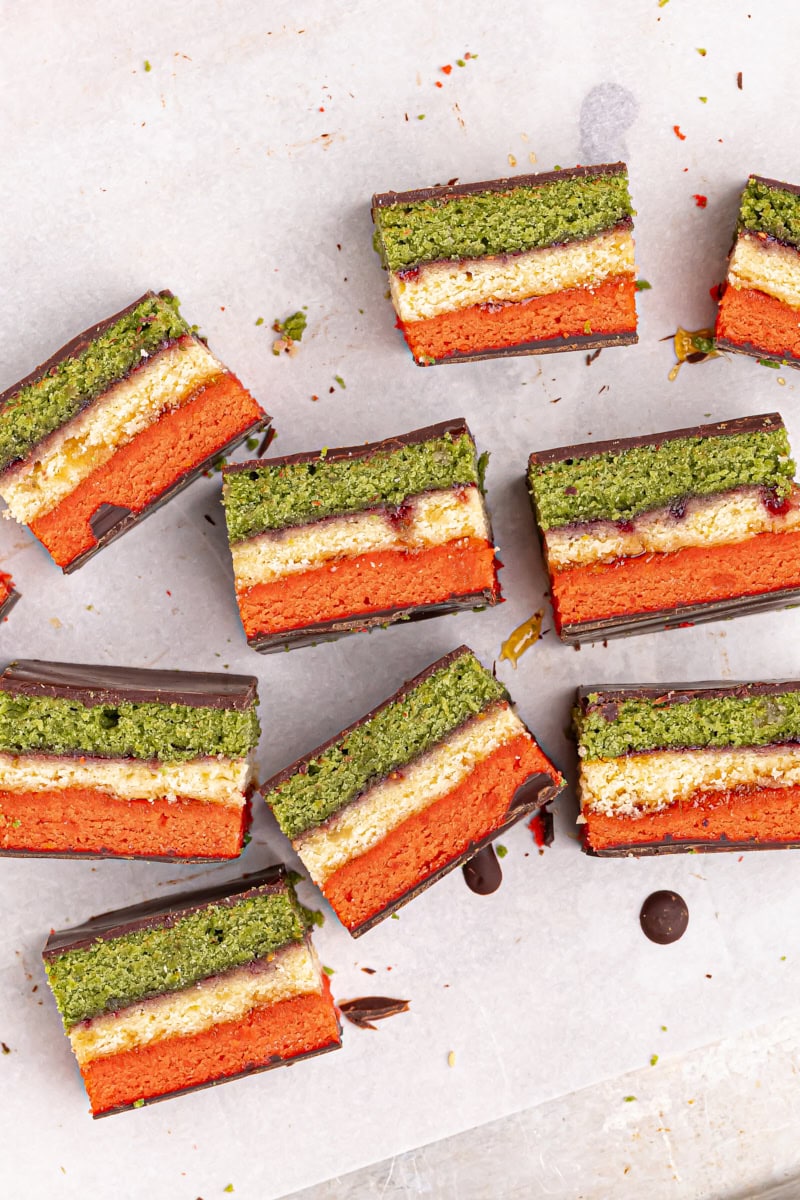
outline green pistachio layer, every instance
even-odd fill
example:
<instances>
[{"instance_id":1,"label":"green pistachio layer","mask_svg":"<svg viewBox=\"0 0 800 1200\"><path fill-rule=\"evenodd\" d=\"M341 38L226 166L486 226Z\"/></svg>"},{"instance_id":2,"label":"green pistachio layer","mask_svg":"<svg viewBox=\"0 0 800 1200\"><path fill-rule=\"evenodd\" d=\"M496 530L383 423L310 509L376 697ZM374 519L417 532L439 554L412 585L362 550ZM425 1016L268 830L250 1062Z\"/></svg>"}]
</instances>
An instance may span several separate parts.
<instances>
[{"instance_id":1,"label":"green pistachio layer","mask_svg":"<svg viewBox=\"0 0 800 1200\"><path fill-rule=\"evenodd\" d=\"M520 186L505 192L496 191L462 195L446 200L426 200L373 209L377 235L376 244L383 261L392 272L430 261L458 259L517 252L583 238L606 230L633 214L626 173L603 176L569 177L535 186Z\"/></svg>"},{"instance_id":2,"label":"green pistachio layer","mask_svg":"<svg viewBox=\"0 0 800 1200\"><path fill-rule=\"evenodd\" d=\"M751 178L744 190L741 201L738 225L738 229L764 233L800 249L800 195L768 185Z\"/></svg>"},{"instance_id":3,"label":"green pistachio layer","mask_svg":"<svg viewBox=\"0 0 800 1200\"><path fill-rule=\"evenodd\" d=\"M427 678L406 694L391 703L308 763L305 770L294 775L265 796L284 833L292 839L319 824L360 795L368 786L426 752L488 705L507 696L504 688L471 654L466 653Z\"/></svg>"},{"instance_id":4,"label":"green pistachio layer","mask_svg":"<svg viewBox=\"0 0 800 1200\"><path fill-rule=\"evenodd\" d=\"M111 385L143 362L143 354L153 354L165 344L189 333L189 328L178 313L178 301L176 297L152 295L148 297L99 336L81 353L62 360L37 381L22 387L7 399L0 409L0 469L27 454L38 442L68 421Z\"/></svg>"},{"instance_id":5,"label":"green pistachio layer","mask_svg":"<svg viewBox=\"0 0 800 1200\"><path fill-rule=\"evenodd\" d=\"M131 757L147 760L178 761L207 756L244 757L257 744L260 732L255 706L245 711L151 703L86 706L74 701L56 697L16 695L0 691L0 751L12 753L44 752L58 754L81 753L104 757Z\"/></svg>"},{"instance_id":6,"label":"green pistachio layer","mask_svg":"<svg viewBox=\"0 0 800 1200\"><path fill-rule=\"evenodd\" d=\"M590 695L587 708L577 708L574 720L581 757L586 759L613 758L629 753L672 748L713 748L766 745L800 740L800 692L793 691L777 695L738 697L693 698L677 704L661 704L645 699L626 699L618 704L590 707L599 697Z\"/></svg>"},{"instance_id":7,"label":"green pistachio layer","mask_svg":"<svg viewBox=\"0 0 800 1200\"><path fill-rule=\"evenodd\" d=\"M744 486L765 486L784 499L790 493L795 470L785 428L767 431L717 436L682 438L633 447L620 453L603 453L586 457L530 465L528 480L540 527L544 530L573 523L600 519L613 521L630 519L640 513L668 506L673 500L694 495L711 495Z\"/></svg>"},{"instance_id":8,"label":"green pistachio layer","mask_svg":"<svg viewBox=\"0 0 800 1200\"><path fill-rule=\"evenodd\" d=\"M66 1028L105 1012L111 1012L148 997L185 988L204 978L259 959L304 936L305 922L292 891L251 897L233 905L213 905L184 916L171 925L141 929L110 940L98 940L88 947L71 949L45 962L47 975Z\"/></svg>"},{"instance_id":9,"label":"green pistachio layer","mask_svg":"<svg viewBox=\"0 0 800 1200\"><path fill-rule=\"evenodd\" d=\"M345 459L327 458L324 450L310 462L265 464L226 474L222 491L230 542L235 543L269 530L298 525L332 515L356 512L378 505L398 506L409 496L430 490L478 483L478 470L474 443L467 433L457 437L447 434L433 440L403 445L396 449Z\"/></svg>"}]
</instances>

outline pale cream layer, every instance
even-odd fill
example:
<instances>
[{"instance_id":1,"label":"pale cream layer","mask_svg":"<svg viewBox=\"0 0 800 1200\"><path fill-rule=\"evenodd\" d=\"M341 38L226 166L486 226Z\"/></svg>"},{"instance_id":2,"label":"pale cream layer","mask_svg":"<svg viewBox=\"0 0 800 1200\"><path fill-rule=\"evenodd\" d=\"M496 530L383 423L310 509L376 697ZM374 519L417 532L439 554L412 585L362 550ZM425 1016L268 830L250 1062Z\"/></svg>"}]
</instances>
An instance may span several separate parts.
<instances>
[{"instance_id":1,"label":"pale cream layer","mask_svg":"<svg viewBox=\"0 0 800 1200\"><path fill-rule=\"evenodd\" d=\"M756 289L773 297L792 308L800 309L800 253L794 248L754 233L745 232L739 235L730 259L727 279L734 287Z\"/></svg>"},{"instance_id":2,"label":"pale cream layer","mask_svg":"<svg viewBox=\"0 0 800 1200\"><path fill-rule=\"evenodd\" d=\"M403 322L411 322L484 303L517 301L555 293L572 288L597 286L609 278L635 275L634 241L630 229L622 228L570 243L512 254L423 264L411 274L395 273L390 275L390 286L396 312Z\"/></svg>"},{"instance_id":3,"label":"pale cream layer","mask_svg":"<svg viewBox=\"0 0 800 1200\"><path fill-rule=\"evenodd\" d=\"M202 386L226 373L226 369L199 339L187 337L146 359L131 375L112 386L73 420L45 441L40 453L0 478L0 493L13 516L22 523L29 523L51 510L96 470L108 461L116 451L158 420L167 411L180 407Z\"/></svg>"},{"instance_id":4,"label":"pale cream layer","mask_svg":"<svg viewBox=\"0 0 800 1200\"><path fill-rule=\"evenodd\" d=\"M73 788L87 788L111 794L122 800L148 800L185 798L240 807L245 803L247 791L255 781L255 769L251 758L204 758L172 763L149 762L131 759L62 758L28 755L15 756L3 752L0 756L0 791L11 792L51 791Z\"/></svg>"},{"instance_id":5,"label":"pale cream layer","mask_svg":"<svg viewBox=\"0 0 800 1200\"><path fill-rule=\"evenodd\" d=\"M372 511L337 517L260 535L232 547L233 566L237 585L240 589L307 571L336 559L386 551L423 549L466 537L489 539L489 525L482 494L475 485L430 492L411 497L407 502L408 510L401 519L393 519L384 511Z\"/></svg>"},{"instance_id":6,"label":"pale cream layer","mask_svg":"<svg viewBox=\"0 0 800 1200\"><path fill-rule=\"evenodd\" d=\"M329 876L353 859L367 852L402 823L460 785L480 763L505 744L526 731L524 725L507 703L501 702L478 714L441 744L426 754L399 769L364 793L323 825L296 839L293 844L315 883L321 886Z\"/></svg>"},{"instance_id":7,"label":"pale cream layer","mask_svg":"<svg viewBox=\"0 0 800 1200\"><path fill-rule=\"evenodd\" d=\"M641 514L632 520L632 531L623 531L615 522L597 521L579 527L567 526L548 530L544 538L548 565L555 570L653 553L670 553L690 547L709 547L737 543L759 534L788 532L800 528L800 489L795 488L790 501L791 506L785 514L772 513L765 504L758 488L747 488L709 497L695 497L687 501L685 514L678 518L667 509L655 510Z\"/></svg>"},{"instance_id":8,"label":"pale cream layer","mask_svg":"<svg viewBox=\"0 0 800 1200\"><path fill-rule=\"evenodd\" d=\"M82 1067L94 1059L133 1050L165 1039L199 1034L214 1026L243 1019L254 1008L272 1005L295 996L322 992L321 969L311 944L299 943L281 950L271 958L204 979L187 988L157 996L78 1024L69 1031L69 1037L78 1062Z\"/></svg>"},{"instance_id":9,"label":"pale cream layer","mask_svg":"<svg viewBox=\"0 0 800 1200\"><path fill-rule=\"evenodd\" d=\"M677 802L688 800L697 791L718 792L741 787L775 789L800 784L800 746L775 746L777 747L660 751L633 754L617 758L582 761L580 768L580 797L583 811L592 810L608 816L631 817L661 810Z\"/></svg>"}]
</instances>

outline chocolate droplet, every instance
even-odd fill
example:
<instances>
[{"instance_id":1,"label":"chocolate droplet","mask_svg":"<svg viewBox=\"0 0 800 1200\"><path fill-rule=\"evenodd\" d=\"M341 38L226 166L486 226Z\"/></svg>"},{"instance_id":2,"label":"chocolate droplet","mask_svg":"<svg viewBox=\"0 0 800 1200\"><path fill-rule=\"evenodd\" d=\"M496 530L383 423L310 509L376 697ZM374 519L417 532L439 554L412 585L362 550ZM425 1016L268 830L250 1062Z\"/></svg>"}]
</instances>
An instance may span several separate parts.
<instances>
[{"instance_id":1,"label":"chocolate droplet","mask_svg":"<svg viewBox=\"0 0 800 1200\"><path fill-rule=\"evenodd\" d=\"M467 862L462 867L462 873L469 889L479 895L488 895L494 893L499 887L502 881L502 870L492 845L488 845L479 851Z\"/></svg>"},{"instance_id":2,"label":"chocolate droplet","mask_svg":"<svg viewBox=\"0 0 800 1200\"><path fill-rule=\"evenodd\" d=\"M652 894L645 900L640 913L640 921L643 932L652 941L659 944L670 944L680 939L685 932L688 925L689 917L688 907L682 897L673 891L662 890Z\"/></svg>"}]
</instances>

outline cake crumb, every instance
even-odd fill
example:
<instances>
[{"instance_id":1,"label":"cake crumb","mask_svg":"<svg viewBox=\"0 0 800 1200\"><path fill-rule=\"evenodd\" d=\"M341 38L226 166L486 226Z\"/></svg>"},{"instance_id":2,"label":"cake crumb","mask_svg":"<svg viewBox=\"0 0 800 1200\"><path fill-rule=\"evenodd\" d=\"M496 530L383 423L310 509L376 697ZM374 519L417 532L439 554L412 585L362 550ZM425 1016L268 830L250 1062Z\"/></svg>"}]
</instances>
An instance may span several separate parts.
<instances>
[{"instance_id":1,"label":"cake crumb","mask_svg":"<svg viewBox=\"0 0 800 1200\"><path fill-rule=\"evenodd\" d=\"M455 1052L452 1050L448 1052L447 1059L447 1063L448 1067L453 1068L455 1065L456 1058L455 1057Z\"/></svg>"}]
</instances>

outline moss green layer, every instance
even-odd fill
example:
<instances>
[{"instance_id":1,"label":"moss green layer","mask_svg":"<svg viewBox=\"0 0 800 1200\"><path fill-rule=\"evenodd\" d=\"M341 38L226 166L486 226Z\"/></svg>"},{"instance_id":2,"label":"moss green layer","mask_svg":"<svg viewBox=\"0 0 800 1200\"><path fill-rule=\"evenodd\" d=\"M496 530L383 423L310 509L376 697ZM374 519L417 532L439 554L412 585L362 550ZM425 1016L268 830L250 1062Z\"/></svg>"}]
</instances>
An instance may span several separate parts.
<instances>
[{"instance_id":1,"label":"moss green layer","mask_svg":"<svg viewBox=\"0 0 800 1200\"><path fill-rule=\"evenodd\" d=\"M206 977L263 958L285 944L301 940L305 931L302 915L293 895L288 891L282 894L252 897L232 906L216 905L180 918L173 926L139 930L114 939L97 941L89 947L71 950L45 963L48 979L67 1030L77 1022L121 1008L147 997L185 988Z\"/></svg>"},{"instance_id":2,"label":"moss green layer","mask_svg":"<svg viewBox=\"0 0 800 1200\"><path fill-rule=\"evenodd\" d=\"M18 390L0 407L0 469L26 454L41 440L69 420L113 383L126 375L143 361L142 351L152 354L163 345L188 333L188 327L179 315L177 298L154 296L143 301L92 342L81 354L63 360L41 379Z\"/></svg>"},{"instance_id":3,"label":"moss green layer","mask_svg":"<svg viewBox=\"0 0 800 1200\"><path fill-rule=\"evenodd\" d=\"M698 698L671 705L659 705L650 700L631 699L620 702L610 720L601 707L575 712L575 726L582 758L591 759L616 757L630 752L683 747L702 748L757 746L800 740L800 691L783 694L742 698ZM596 697L589 696L590 705Z\"/></svg>"},{"instance_id":4,"label":"moss green layer","mask_svg":"<svg viewBox=\"0 0 800 1200\"><path fill-rule=\"evenodd\" d=\"M540 527L545 530L571 523L602 519L615 521L629 519L639 513L668 506L673 500L693 495L710 495L743 486L762 486L774 490L781 499L789 495L795 471L785 429L746 433L727 436L683 438L629 449L619 454L608 453L531 466L528 480Z\"/></svg>"},{"instance_id":5,"label":"moss green layer","mask_svg":"<svg viewBox=\"0 0 800 1200\"><path fill-rule=\"evenodd\" d=\"M756 232L763 232L795 247L800 247L800 195L768 186L751 178L742 194L738 226L739 230L750 230Z\"/></svg>"},{"instance_id":6,"label":"moss green layer","mask_svg":"<svg viewBox=\"0 0 800 1200\"><path fill-rule=\"evenodd\" d=\"M178 761L207 756L243 757L257 744L260 732L255 706L245 711L152 703L87 706L61 698L14 695L0 691L0 751L14 753L39 751L58 754L76 752L107 757L131 757L148 760Z\"/></svg>"},{"instance_id":7,"label":"moss green layer","mask_svg":"<svg viewBox=\"0 0 800 1200\"><path fill-rule=\"evenodd\" d=\"M429 677L400 699L392 703L309 763L305 772L296 774L265 797L285 834L293 839L323 821L352 801L370 785L430 749L490 703L506 697L505 688L470 654L465 654Z\"/></svg>"},{"instance_id":8,"label":"moss green layer","mask_svg":"<svg viewBox=\"0 0 800 1200\"><path fill-rule=\"evenodd\" d=\"M566 178L536 186L520 186L506 192L486 192L459 196L450 200L429 200L374 209L380 255L393 272L429 261L469 258L522 251L583 238L610 228L633 213L625 174L579 178Z\"/></svg>"},{"instance_id":9,"label":"moss green layer","mask_svg":"<svg viewBox=\"0 0 800 1200\"><path fill-rule=\"evenodd\" d=\"M393 450L376 453L366 458L326 459L324 451L311 462L257 466L248 471L234 472L226 476L222 490L230 542L234 543L266 531L300 524L336 514L356 512L378 505L398 506L409 496L428 490L449 488L456 485L478 484L478 470L474 443L467 434L454 438L450 434L429 441L405 445Z\"/></svg>"}]
</instances>

